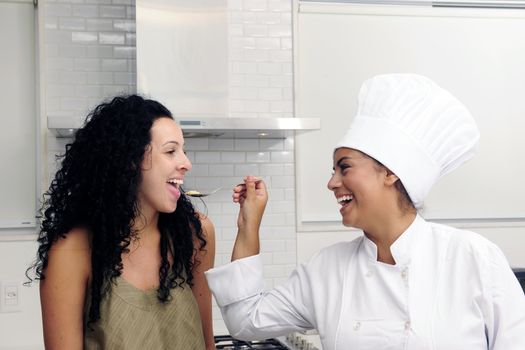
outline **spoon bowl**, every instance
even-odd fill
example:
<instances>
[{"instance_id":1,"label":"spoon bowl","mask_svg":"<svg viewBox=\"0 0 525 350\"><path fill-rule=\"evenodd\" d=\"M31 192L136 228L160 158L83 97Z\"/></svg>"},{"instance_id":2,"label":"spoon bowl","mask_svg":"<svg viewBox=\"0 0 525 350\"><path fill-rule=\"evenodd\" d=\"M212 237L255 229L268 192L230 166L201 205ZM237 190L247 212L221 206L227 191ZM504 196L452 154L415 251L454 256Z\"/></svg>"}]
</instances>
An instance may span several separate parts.
<instances>
[{"instance_id":1,"label":"spoon bowl","mask_svg":"<svg viewBox=\"0 0 525 350\"><path fill-rule=\"evenodd\" d=\"M214 194L223 188L221 187L219 187L215 189L208 192L203 192L195 190L192 190L186 191L183 193L188 196L197 198L202 197L206 197Z\"/></svg>"}]
</instances>

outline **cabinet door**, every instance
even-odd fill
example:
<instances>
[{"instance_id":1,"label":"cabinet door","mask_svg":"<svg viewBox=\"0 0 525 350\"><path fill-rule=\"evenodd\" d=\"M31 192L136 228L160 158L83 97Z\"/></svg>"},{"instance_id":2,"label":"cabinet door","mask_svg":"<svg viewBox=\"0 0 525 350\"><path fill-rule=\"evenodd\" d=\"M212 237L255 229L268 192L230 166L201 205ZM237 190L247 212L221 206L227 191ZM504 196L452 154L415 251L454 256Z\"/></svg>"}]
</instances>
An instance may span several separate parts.
<instances>
[{"instance_id":1,"label":"cabinet door","mask_svg":"<svg viewBox=\"0 0 525 350\"><path fill-rule=\"evenodd\" d=\"M10 2L0 1L0 144L0 228L28 227L35 226L36 178L36 107L35 92L37 87L35 76L35 11L32 1L20 1Z\"/></svg>"},{"instance_id":2,"label":"cabinet door","mask_svg":"<svg viewBox=\"0 0 525 350\"><path fill-rule=\"evenodd\" d=\"M335 199L326 187L332 165L332 149L348 128L357 109L356 101L359 88L364 80L377 74L405 72L424 74L449 90L467 105L478 123L481 133L480 147L476 156L457 170L441 179L434 187L426 201L423 215L430 219L481 220L489 219L506 220L525 220L525 186L523 182L525 151L525 105L523 97L525 85L525 10L436 8L420 6L370 6L346 4L302 4L297 16L296 65L296 107L299 117L322 116L322 130L297 136L297 186L299 226L310 223L323 225L340 219Z\"/></svg>"}]
</instances>

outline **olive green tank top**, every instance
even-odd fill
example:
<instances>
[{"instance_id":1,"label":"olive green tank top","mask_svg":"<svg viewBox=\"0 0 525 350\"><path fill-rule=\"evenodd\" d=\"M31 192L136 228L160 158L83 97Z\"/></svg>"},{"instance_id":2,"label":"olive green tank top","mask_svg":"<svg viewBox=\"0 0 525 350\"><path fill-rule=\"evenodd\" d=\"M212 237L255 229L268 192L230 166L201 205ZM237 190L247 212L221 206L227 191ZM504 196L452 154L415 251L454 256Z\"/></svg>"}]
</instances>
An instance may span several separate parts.
<instances>
[{"instance_id":1,"label":"olive green tank top","mask_svg":"<svg viewBox=\"0 0 525 350\"><path fill-rule=\"evenodd\" d=\"M203 334L198 306L189 285L183 284L184 288L177 287L171 290L172 300L163 304L157 299L156 290L143 291L130 284L122 277L118 277L116 285L112 285L111 291L101 301L100 311L101 317L96 323L84 327L84 350L133 350L178 349L182 350L205 349ZM86 316L88 310L86 305Z\"/></svg>"}]
</instances>

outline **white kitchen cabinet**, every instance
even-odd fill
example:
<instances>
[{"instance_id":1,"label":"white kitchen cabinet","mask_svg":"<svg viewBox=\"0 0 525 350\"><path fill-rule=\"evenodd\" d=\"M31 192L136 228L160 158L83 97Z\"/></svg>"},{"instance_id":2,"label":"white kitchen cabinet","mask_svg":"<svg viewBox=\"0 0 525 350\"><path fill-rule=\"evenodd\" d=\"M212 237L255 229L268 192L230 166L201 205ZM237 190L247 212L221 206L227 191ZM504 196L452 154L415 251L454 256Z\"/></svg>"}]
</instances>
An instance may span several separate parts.
<instances>
[{"instance_id":1,"label":"white kitchen cabinet","mask_svg":"<svg viewBox=\"0 0 525 350\"><path fill-rule=\"evenodd\" d=\"M35 96L37 87L35 76L35 9L32 1L0 1L0 115L0 229L31 227L35 225L36 189L36 123L37 119L36 100Z\"/></svg>"},{"instance_id":2,"label":"white kitchen cabinet","mask_svg":"<svg viewBox=\"0 0 525 350\"><path fill-rule=\"evenodd\" d=\"M525 128L525 64L525 10L458 8L435 8L428 6L409 6L367 5L303 2L297 3L295 43L296 105L297 116L321 116L323 129L296 137L298 231L337 229L341 228L338 207L332 193L325 188L332 168L332 149L349 126L356 109L358 89L364 80L376 74L403 72L419 73L428 76L460 98L469 108L479 124L481 135L480 147L475 158L437 183L427 199L423 214L428 219L484 222L497 221L506 225L522 225L525 221L525 186L521 177L525 170L525 139L522 135Z\"/></svg>"}]
</instances>

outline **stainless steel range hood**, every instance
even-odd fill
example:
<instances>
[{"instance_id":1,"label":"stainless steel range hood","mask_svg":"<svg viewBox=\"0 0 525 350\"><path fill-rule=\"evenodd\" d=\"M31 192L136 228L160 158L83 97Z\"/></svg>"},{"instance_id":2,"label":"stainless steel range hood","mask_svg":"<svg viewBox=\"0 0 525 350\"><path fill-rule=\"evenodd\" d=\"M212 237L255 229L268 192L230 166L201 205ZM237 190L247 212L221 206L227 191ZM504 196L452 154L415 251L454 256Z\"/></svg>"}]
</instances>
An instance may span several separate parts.
<instances>
[{"instance_id":1,"label":"stainless steel range hood","mask_svg":"<svg viewBox=\"0 0 525 350\"><path fill-rule=\"evenodd\" d=\"M209 118L176 118L176 120L182 128L186 138L206 137L229 138L264 138L268 139L275 138L285 138L294 135L294 132L299 132L320 129L320 118L227 118L211 117ZM52 134L59 138L63 138L72 137L77 129L83 125L83 119L66 116L48 116L48 128Z\"/></svg>"}]
</instances>

